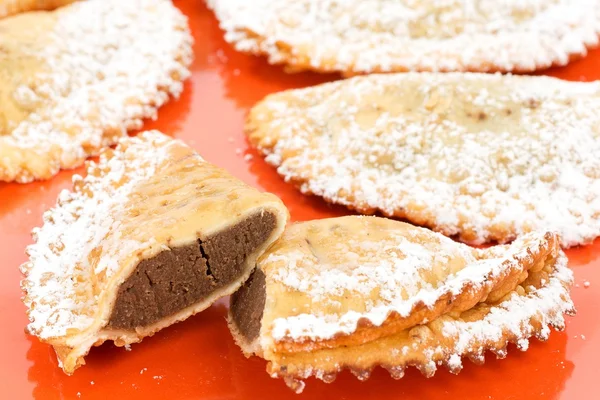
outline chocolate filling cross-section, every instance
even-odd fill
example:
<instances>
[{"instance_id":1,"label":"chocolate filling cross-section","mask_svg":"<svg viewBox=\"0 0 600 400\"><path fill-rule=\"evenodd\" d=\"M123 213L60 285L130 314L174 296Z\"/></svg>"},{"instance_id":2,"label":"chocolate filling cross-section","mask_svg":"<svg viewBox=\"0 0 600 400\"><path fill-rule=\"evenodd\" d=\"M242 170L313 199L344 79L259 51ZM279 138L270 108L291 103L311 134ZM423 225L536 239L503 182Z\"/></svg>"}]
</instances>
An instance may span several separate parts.
<instances>
[{"instance_id":1,"label":"chocolate filling cross-section","mask_svg":"<svg viewBox=\"0 0 600 400\"><path fill-rule=\"evenodd\" d=\"M130 330L151 325L164 318L172 315L187 307L202 301L210 295L237 280L245 273L245 259L264 244L276 227L276 217L273 213L263 212L251 216L230 227L202 240L186 246L178 247L163 251L152 258L141 261L135 270L120 287L110 320L107 327L117 329Z\"/></svg>"},{"instance_id":2,"label":"chocolate filling cross-section","mask_svg":"<svg viewBox=\"0 0 600 400\"><path fill-rule=\"evenodd\" d=\"M257 268L243 286L235 293L231 297L230 311L233 322L239 332L249 344L259 336L266 298L266 286L265 275L263 271Z\"/></svg>"}]
</instances>

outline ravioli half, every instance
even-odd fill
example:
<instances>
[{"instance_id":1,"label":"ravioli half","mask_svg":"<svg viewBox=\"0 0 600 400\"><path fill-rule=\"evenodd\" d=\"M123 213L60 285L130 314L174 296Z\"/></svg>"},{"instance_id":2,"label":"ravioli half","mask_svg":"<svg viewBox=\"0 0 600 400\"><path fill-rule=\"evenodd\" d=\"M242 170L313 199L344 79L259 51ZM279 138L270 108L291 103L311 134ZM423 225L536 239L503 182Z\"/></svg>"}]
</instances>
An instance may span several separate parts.
<instances>
[{"instance_id":1,"label":"ravioli half","mask_svg":"<svg viewBox=\"0 0 600 400\"><path fill-rule=\"evenodd\" d=\"M44 214L44 225L34 231L35 243L26 249L30 260L21 267L25 277L22 283L29 319L28 331L55 348L62 370L70 374L82 364L91 347L110 339L120 346L133 343L207 308L215 301L236 291L253 271L258 256L283 232L288 216L287 209L276 196L251 188L221 169L205 161L185 144L156 132L146 132L134 138L122 139L116 149L103 151L98 163L89 163L86 178L75 177L73 191L62 191L56 206Z\"/></svg>"}]
</instances>

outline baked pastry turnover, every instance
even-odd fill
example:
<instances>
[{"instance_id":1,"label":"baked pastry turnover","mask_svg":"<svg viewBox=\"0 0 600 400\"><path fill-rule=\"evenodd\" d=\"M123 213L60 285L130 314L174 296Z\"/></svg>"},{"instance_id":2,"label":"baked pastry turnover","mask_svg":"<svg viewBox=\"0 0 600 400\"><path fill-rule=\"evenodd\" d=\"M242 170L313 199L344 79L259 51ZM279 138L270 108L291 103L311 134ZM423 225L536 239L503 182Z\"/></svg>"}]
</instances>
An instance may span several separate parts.
<instances>
[{"instance_id":1,"label":"baked pastry turnover","mask_svg":"<svg viewBox=\"0 0 600 400\"><path fill-rule=\"evenodd\" d=\"M233 44L238 51L267 56L270 63L285 65L289 71L310 70L321 72L340 72L347 75L383 72L420 71L525 72L566 64L572 59L586 55L588 48L597 46L600 29L600 0L528 0L508 1L486 0L276 0L208 0L207 4L213 9L225 34L225 40Z\"/></svg>"},{"instance_id":2,"label":"baked pastry turnover","mask_svg":"<svg viewBox=\"0 0 600 400\"><path fill-rule=\"evenodd\" d=\"M120 346L137 342L157 331L207 308L218 298L231 294L246 280L255 266L256 259L283 231L289 213L277 197L252 189L223 170L206 162L190 148L157 132L146 132L134 138L123 138L115 150L104 150L98 163L89 162L85 179L75 175L73 192L62 191L57 206L44 214L44 225L34 231L35 243L26 249L30 260L21 267L25 277L22 283L29 319L28 331L54 347L63 370L69 374L84 363L84 357L92 347L110 339Z\"/></svg>"},{"instance_id":3,"label":"baked pastry turnover","mask_svg":"<svg viewBox=\"0 0 600 400\"><path fill-rule=\"evenodd\" d=\"M140 129L144 118L156 118L158 109L172 96L179 96L183 89L183 82L190 74L188 68L192 60L192 39L185 16L168 0L88 0L71 4L49 12L42 11L23 13L0 20L0 181L15 181L23 183L52 177L61 169L79 167L88 156L97 154L102 148L113 144L129 130Z\"/></svg>"},{"instance_id":4,"label":"baked pastry turnover","mask_svg":"<svg viewBox=\"0 0 600 400\"><path fill-rule=\"evenodd\" d=\"M600 235L600 115L600 83L569 82L547 77L510 76L483 74L461 74L408 73L365 76L271 95L252 109L247 124L247 133L252 144L263 152L284 178L298 186L302 192L321 196L327 201L347 206L365 214L377 212L405 219L467 242L478 244L490 241L507 242L524 233L536 230L557 232L564 247L588 243Z\"/></svg>"},{"instance_id":5,"label":"baked pastry turnover","mask_svg":"<svg viewBox=\"0 0 600 400\"><path fill-rule=\"evenodd\" d=\"M303 379L313 376L330 383L342 369L348 368L360 379L367 379L374 366L386 367L394 378L401 378L407 366L415 366L428 377L434 374L438 365L444 365L456 373L461 370L463 356L483 364L485 351L489 350L504 358L508 343L515 343L522 350L527 350L530 337L547 340L551 328L564 329L563 313L573 314L575 310L569 295L572 276L556 235L552 233L534 232L522 236L509 245L501 245L485 249L472 248L434 232L397 221L376 217L350 216L293 224L259 259L257 269L243 287L232 296L229 318L230 329L246 356L254 354L267 359L269 375L284 379L291 388L299 392L304 388Z\"/></svg>"}]
</instances>

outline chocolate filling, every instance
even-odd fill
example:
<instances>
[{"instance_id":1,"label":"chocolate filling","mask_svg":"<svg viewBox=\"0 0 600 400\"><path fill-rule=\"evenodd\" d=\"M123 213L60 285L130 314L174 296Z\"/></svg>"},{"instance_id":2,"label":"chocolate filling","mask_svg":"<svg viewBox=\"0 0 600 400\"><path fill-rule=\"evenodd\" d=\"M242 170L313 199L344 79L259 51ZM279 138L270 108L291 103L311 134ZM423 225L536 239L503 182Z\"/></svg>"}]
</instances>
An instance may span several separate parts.
<instances>
[{"instance_id":1,"label":"chocolate filling","mask_svg":"<svg viewBox=\"0 0 600 400\"><path fill-rule=\"evenodd\" d=\"M233 321L239 332L249 343L255 340L259 335L266 297L265 276L264 272L257 268L248 280L231 298L230 310Z\"/></svg>"},{"instance_id":2,"label":"chocolate filling","mask_svg":"<svg viewBox=\"0 0 600 400\"><path fill-rule=\"evenodd\" d=\"M187 246L178 247L163 251L152 258L140 262L136 269L120 287L116 301L108 326L110 328L129 330L150 325L204 299L214 292L234 282L244 271L244 260L265 242L276 227L276 217L273 213L264 212L249 217L235 225L203 240Z\"/></svg>"}]
</instances>

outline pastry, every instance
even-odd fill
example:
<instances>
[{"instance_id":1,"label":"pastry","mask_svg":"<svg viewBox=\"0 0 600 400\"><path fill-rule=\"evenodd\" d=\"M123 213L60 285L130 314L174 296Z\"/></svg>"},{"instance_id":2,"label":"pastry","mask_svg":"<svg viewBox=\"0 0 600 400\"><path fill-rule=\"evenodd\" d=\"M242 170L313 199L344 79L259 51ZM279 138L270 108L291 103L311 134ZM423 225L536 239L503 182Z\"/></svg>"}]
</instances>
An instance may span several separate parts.
<instances>
[{"instance_id":1,"label":"pastry","mask_svg":"<svg viewBox=\"0 0 600 400\"><path fill-rule=\"evenodd\" d=\"M286 91L269 96L251 110L246 127L250 142L262 152L284 178L298 186L303 193L319 195L329 202L345 205L364 214L380 212L387 216L400 217L470 243L479 244L490 241L508 242L521 234L534 230L558 232L564 247L588 243L600 234L600 115L596 111L600 106L600 83L567 82L553 78L460 73L405 73L357 77L304 89Z\"/></svg>"},{"instance_id":2,"label":"pastry","mask_svg":"<svg viewBox=\"0 0 600 400\"><path fill-rule=\"evenodd\" d=\"M110 339L120 346L137 342L157 331L207 308L217 299L232 293L246 280L255 266L256 259L283 231L289 212L275 195L259 192L205 161L189 147L157 132L145 132L137 137L121 139L116 150L104 150L98 163L88 163L86 178L75 176L73 191L60 193L57 206L44 214L44 225L34 231L35 243L28 248L29 261L21 267L25 277L22 283L29 319L28 331L55 348L61 368L69 374L84 363L84 357L92 347Z\"/></svg>"},{"instance_id":3,"label":"pastry","mask_svg":"<svg viewBox=\"0 0 600 400\"><path fill-rule=\"evenodd\" d=\"M568 63L572 59L586 56L588 48L597 47L600 30L600 0L525 0L506 2L491 0L428 0L424 1L404 0L258 0L250 2L243 0L206 0L209 7L213 9L225 34L225 39L241 52L267 56L270 64L284 64L288 71L311 70L319 72L337 72L348 75L382 72L425 71L516 72L528 72Z\"/></svg>"},{"instance_id":4,"label":"pastry","mask_svg":"<svg viewBox=\"0 0 600 400\"><path fill-rule=\"evenodd\" d=\"M567 260L559 246L558 237L554 233L532 232L517 239L511 244L482 249L471 248L431 231L401 222L376 217L351 216L293 224L259 259L256 270L242 288L232 296L229 317L230 329L246 356L254 354L267 359L269 375L284 379L291 388L299 392L304 388L303 380L313 376L330 383L342 369L349 369L361 379L367 379L374 366L383 366L396 378L402 377L405 367L414 366L428 377L434 374L438 365L446 365L453 373L461 370L463 356L482 364L485 351L489 349L502 358L510 341L525 351L532 336L545 340L550 332L549 327L564 329L563 313L574 314L574 308L568 293L573 274L566 266Z\"/></svg>"},{"instance_id":5,"label":"pastry","mask_svg":"<svg viewBox=\"0 0 600 400\"><path fill-rule=\"evenodd\" d=\"M78 167L88 156L97 154L102 147L112 145L129 130L140 129L143 118L155 118L157 109L172 96L178 96L183 88L182 81L190 75L188 68L192 59L192 40L185 17L167 0L89 0L74 3L50 12L31 12L0 19L0 166L0 181L28 182L53 177L60 169Z\"/></svg>"},{"instance_id":6,"label":"pastry","mask_svg":"<svg viewBox=\"0 0 600 400\"><path fill-rule=\"evenodd\" d=\"M62 6L64 6L79 0L0 0L0 18L28 11L43 10L50 11Z\"/></svg>"}]
</instances>

